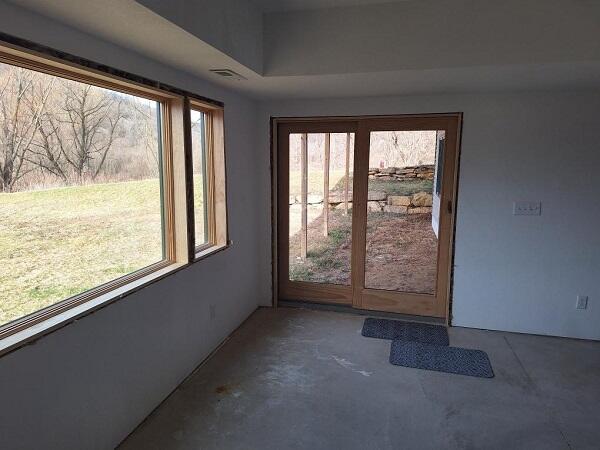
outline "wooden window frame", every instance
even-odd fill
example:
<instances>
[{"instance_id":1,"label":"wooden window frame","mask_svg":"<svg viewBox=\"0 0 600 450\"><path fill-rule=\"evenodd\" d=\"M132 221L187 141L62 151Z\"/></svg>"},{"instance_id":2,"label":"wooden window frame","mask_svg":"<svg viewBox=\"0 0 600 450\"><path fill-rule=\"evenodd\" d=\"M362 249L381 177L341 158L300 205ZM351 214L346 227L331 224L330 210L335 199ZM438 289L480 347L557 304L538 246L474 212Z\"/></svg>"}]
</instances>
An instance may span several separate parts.
<instances>
[{"instance_id":1,"label":"wooden window frame","mask_svg":"<svg viewBox=\"0 0 600 450\"><path fill-rule=\"evenodd\" d=\"M130 294L208 255L228 247L223 112L223 104L174 87L102 65L24 40L0 33L0 62L67 79L89 84L158 102L160 106L163 171L162 175L164 227L164 258L158 262L17 319L0 327L0 356L60 327ZM193 212L191 150L191 134L189 118L191 104L196 108L204 108L211 117L211 150L215 156L214 187L212 216L214 220L213 245L200 251L195 250L193 238L194 216Z\"/></svg>"},{"instance_id":2,"label":"wooden window frame","mask_svg":"<svg viewBox=\"0 0 600 450\"><path fill-rule=\"evenodd\" d=\"M207 227L206 231L207 237L207 242L196 246L195 239L195 217L193 208L193 174L191 169L188 184L191 190L190 200L192 205L189 210L191 222L188 234L190 238L192 253L189 259L196 261L228 245L228 237L226 195L225 149L224 140L224 109L220 107L190 98L189 103L188 119L192 110L200 112L205 114L205 167L206 185L207 189L205 210ZM193 148L190 149L190 169L191 163ZM189 144L191 148L191 130Z\"/></svg>"}]
</instances>

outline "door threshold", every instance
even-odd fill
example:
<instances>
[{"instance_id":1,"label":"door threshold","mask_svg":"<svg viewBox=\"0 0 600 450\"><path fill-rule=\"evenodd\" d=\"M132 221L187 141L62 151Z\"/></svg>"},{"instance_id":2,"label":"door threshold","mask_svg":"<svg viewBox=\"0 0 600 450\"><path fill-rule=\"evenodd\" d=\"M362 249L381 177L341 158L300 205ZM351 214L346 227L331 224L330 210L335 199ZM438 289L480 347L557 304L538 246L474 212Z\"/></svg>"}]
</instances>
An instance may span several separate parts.
<instances>
[{"instance_id":1,"label":"door threshold","mask_svg":"<svg viewBox=\"0 0 600 450\"><path fill-rule=\"evenodd\" d=\"M282 307L306 309L320 310L347 313L364 316L394 319L415 322L439 325L445 325L446 323L445 319L433 317L412 315L388 312L359 309L344 305L337 305L296 300L286 300L280 299L278 302L278 307Z\"/></svg>"}]
</instances>

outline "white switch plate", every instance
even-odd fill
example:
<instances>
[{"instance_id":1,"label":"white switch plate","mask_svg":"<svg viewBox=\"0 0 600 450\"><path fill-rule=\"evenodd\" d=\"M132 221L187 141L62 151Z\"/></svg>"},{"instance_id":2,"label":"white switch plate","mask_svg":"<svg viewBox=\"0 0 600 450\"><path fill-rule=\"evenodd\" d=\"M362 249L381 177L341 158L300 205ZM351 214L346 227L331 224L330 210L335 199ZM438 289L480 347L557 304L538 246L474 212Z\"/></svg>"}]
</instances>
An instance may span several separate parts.
<instances>
[{"instance_id":1,"label":"white switch plate","mask_svg":"<svg viewBox=\"0 0 600 450\"><path fill-rule=\"evenodd\" d=\"M537 201L514 201L513 204L513 215L541 215L541 202Z\"/></svg>"},{"instance_id":2,"label":"white switch plate","mask_svg":"<svg viewBox=\"0 0 600 450\"><path fill-rule=\"evenodd\" d=\"M577 298L576 308L579 309L587 309L588 300L588 296L578 295Z\"/></svg>"}]
</instances>

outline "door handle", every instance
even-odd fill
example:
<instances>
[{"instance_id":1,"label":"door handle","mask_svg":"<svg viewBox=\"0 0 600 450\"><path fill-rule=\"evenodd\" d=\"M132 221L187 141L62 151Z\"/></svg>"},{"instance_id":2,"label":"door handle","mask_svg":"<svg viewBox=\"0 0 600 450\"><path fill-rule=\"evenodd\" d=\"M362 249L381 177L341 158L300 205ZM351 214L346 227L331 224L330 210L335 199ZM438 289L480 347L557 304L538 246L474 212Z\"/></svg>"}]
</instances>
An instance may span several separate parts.
<instances>
[{"instance_id":1,"label":"door handle","mask_svg":"<svg viewBox=\"0 0 600 450\"><path fill-rule=\"evenodd\" d=\"M447 202L447 212L450 214L452 214L453 209L452 208L452 202L453 201L449 200Z\"/></svg>"}]
</instances>

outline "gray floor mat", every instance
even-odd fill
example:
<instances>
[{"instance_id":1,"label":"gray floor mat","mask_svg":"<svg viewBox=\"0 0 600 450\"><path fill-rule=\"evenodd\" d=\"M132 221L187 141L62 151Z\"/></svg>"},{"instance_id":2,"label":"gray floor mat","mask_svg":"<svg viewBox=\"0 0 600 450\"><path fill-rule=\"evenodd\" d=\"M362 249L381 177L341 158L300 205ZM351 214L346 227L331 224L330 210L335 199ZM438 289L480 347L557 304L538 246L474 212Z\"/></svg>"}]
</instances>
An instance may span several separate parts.
<instances>
[{"instance_id":1,"label":"gray floor mat","mask_svg":"<svg viewBox=\"0 0 600 450\"><path fill-rule=\"evenodd\" d=\"M366 337L370 337L382 339L397 339L405 341L412 341L424 343L449 346L449 340L446 327L442 326L395 320L372 318L367 318L364 322L362 330L362 335Z\"/></svg>"},{"instance_id":2,"label":"gray floor mat","mask_svg":"<svg viewBox=\"0 0 600 450\"><path fill-rule=\"evenodd\" d=\"M489 359L486 353L480 350L474 350L455 347L433 345L424 343L395 340L391 343L390 362L395 365L464 375L476 377L492 378L494 375Z\"/></svg>"}]
</instances>

